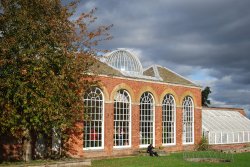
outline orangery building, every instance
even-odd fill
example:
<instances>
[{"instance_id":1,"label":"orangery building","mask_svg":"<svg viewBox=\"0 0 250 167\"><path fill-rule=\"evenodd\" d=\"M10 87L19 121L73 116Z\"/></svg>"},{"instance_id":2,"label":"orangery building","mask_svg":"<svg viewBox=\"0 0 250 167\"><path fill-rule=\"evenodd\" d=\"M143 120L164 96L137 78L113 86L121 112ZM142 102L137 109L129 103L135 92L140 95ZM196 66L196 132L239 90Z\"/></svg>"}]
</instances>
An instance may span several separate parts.
<instances>
[{"instance_id":1,"label":"orangery building","mask_svg":"<svg viewBox=\"0 0 250 167\"><path fill-rule=\"evenodd\" d=\"M140 148L144 148L151 144L156 147L160 147L165 150L170 151L179 151L193 148L201 139L202 134L201 87L189 80L165 67L158 65L154 65L144 68L136 55L126 49L117 49L101 57L97 62L94 69L98 74L96 79L99 80L99 86L92 88L84 94L84 102L86 118L83 124L78 125L84 130L80 137L71 136L69 155L77 157L89 157L106 156L127 155L132 154Z\"/></svg>"}]
</instances>

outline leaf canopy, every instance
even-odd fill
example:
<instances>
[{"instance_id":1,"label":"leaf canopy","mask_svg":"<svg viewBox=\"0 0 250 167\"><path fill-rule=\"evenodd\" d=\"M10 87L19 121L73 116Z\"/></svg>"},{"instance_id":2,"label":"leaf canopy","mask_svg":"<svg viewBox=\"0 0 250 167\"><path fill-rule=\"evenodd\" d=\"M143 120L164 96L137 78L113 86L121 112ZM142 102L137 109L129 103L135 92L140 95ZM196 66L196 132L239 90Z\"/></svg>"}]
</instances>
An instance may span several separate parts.
<instances>
[{"instance_id":1,"label":"leaf canopy","mask_svg":"<svg viewBox=\"0 0 250 167\"><path fill-rule=\"evenodd\" d=\"M87 13L81 14L77 20L71 20L71 16L75 14L77 3L73 2L65 6L62 5L60 0L2 0L0 3L0 116L0 135L9 132L17 136L25 136L25 131L28 130L37 133L41 133L50 134L53 127L65 131L78 121L83 119L83 112L82 93L93 85L98 83L94 81L94 75L89 75L88 70L95 62L94 56L98 52L95 47L100 41L112 39L108 31L113 26L101 26L91 31L87 27L97 19L94 15L95 9Z\"/></svg>"}]
</instances>

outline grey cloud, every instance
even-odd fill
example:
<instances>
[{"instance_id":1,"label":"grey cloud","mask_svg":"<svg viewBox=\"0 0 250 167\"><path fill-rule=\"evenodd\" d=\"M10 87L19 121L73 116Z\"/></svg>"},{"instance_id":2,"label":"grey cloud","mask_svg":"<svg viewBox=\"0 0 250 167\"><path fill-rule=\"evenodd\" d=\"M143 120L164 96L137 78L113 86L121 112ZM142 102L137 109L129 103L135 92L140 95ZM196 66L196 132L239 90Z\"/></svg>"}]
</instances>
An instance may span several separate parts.
<instances>
[{"instance_id":1,"label":"grey cloud","mask_svg":"<svg viewBox=\"0 0 250 167\"><path fill-rule=\"evenodd\" d=\"M112 50L121 47L134 48L141 51L142 56L140 58L145 66L152 64L159 64L167 67L187 77L193 75L199 70L207 70L208 78L213 78L212 82L204 80L200 81L203 85L212 84L212 92L211 96L215 103L246 108L250 114L250 76L250 12L249 8L250 4L250 0L207 0L203 1L199 0L190 0L186 1L180 0L114 0L90 0L88 1L81 1L78 10L83 11L89 10L93 5L99 9L96 14L98 18L97 24L104 25L115 24L110 33L114 36L113 40L100 44L99 47Z\"/></svg>"}]
</instances>

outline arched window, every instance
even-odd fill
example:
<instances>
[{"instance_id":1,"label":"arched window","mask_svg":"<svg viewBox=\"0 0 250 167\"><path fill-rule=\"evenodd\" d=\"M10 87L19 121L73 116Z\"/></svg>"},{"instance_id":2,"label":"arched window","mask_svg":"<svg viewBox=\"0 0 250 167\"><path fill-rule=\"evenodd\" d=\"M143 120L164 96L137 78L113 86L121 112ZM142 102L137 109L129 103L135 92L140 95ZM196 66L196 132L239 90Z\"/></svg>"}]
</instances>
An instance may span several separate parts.
<instances>
[{"instance_id":1,"label":"arched window","mask_svg":"<svg viewBox=\"0 0 250 167\"><path fill-rule=\"evenodd\" d=\"M153 97L151 93L147 92L144 92L140 99L140 146L143 147L150 145L148 144L153 144L154 146L154 107L155 105Z\"/></svg>"},{"instance_id":2,"label":"arched window","mask_svg":"<svg viewBox=\"0 0 250 167\"><path fill-rule=\"evenodd\" d=\"M175 144L175 122L176 108L175 101L173 96L169 94L167 94L166 96L165 94L162 104L162 128L162 143L165 144Z\"/></svg>"},{"instance_id":3,"label":"arched window","mask_svg":"<svg viewBox=\"0 0 250 167\"><path fill-rule=\"evenodd\" d=\"M88 149L103 148L104 146L104 102L103 95L102 91L98 88L95 87L86 92L84 96L84 112L85 116L84 125L84 134L83 139L84 137L83 145L84 149Z\"/></svg>"},{"instance_id":4,"label":"arched window","mask_svg":"<svg viewBox=\"0 0 250 167\"><path fill-rule=\"evenodd\" d=\"M183 143L186 144L193 144L194 142L194 106L192 98L188 96L187 95L184 99L183 104Z\"/></svg>"},{"instance_id":5,"label":"arched window","mask_svg":"<svg viewBox=\"0 0 250 167\"><path fill-rule=\"evenodd\" d=\"M114 100L114 147L130 147L131 145L131 102L129 94L126 90L119 90L116 94Z\"/></svg>"}]
</instances>

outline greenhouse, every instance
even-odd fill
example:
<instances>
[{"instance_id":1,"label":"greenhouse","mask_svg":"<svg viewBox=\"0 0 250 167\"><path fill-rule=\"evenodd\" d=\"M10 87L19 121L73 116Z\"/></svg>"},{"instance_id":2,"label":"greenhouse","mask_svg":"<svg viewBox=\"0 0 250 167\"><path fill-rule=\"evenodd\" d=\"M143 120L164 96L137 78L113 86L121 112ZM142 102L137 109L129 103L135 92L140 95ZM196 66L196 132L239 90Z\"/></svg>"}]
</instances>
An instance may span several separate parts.
<instances>
[{"instance_id":1,"label":"greenhouse","mask_svg":"<svg viewBox=\"0 0 250 167\"><path fill-rule=\"evenodd\" d=\"M250 142L250 120L239 112L237 111L228 110L220 109L222 110L214 109L202 109L202 123L203 135L208 138L209 144L226 144L245 143Z\"/></svg>"}]
</instances>

